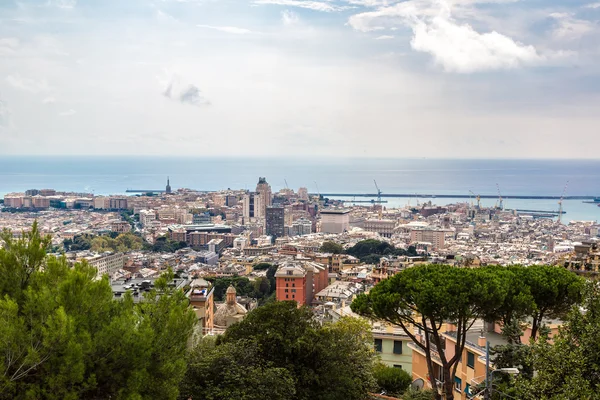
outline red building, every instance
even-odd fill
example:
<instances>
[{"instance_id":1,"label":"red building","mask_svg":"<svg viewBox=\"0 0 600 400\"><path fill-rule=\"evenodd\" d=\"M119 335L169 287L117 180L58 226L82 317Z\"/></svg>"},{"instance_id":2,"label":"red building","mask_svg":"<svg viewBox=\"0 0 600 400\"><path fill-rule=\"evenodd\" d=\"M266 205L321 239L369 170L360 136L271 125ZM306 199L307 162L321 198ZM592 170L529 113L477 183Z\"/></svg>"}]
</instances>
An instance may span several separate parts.
<instances>
[{"instance_id":1,"label":"red building","mask_svg":"<svg viewBox=\"0 0 600 400\"><path fill-rule=\"evenodd\" d=\"M276 297L278 301L292 300L296 301L299 305L308 305L312 304L316 294L328 285L328 268L324 265L318 263L306 261L295 261L283 264L278 270L275 275L276 279Z\"/></svg>"}]
</instances>

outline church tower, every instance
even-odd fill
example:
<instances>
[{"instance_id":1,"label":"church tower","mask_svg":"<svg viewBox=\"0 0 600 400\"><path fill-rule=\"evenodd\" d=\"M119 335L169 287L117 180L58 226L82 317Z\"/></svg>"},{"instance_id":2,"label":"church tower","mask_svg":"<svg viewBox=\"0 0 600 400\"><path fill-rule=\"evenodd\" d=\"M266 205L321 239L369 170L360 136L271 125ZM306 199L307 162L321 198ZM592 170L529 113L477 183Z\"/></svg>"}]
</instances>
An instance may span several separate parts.
<instances>
[{"instance_id":1,"label":"church tower","mask_svg":"<svg viewBox=\"0 0 600 400\"><path fill-rule=\"evenodd\" d=\"M171 189L169 177L168 177L167 181L166 190L166 194L171 194L172 190Z\"/></svg>"}]
</instances>

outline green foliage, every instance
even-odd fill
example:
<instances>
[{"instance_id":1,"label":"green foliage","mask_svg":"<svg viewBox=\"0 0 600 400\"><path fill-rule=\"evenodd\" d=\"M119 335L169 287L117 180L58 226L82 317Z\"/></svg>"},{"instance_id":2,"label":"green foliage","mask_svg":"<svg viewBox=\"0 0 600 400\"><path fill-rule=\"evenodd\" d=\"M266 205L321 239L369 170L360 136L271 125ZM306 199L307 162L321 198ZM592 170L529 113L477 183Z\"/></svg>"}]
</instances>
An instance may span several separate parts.
<instances>
[{"instance_id":1,"label":"green foliage","mask_svg":"<svg viewBox=\"0 0 600 400\"><path fill-rule=\"evenodd\" d=\"M453 378L465 345L466 332L476 319L494 320L498 309L502 305L506 291L506 283L483 270L452 267L445 265L422 265L407 269L378 284L367 294L360 294L351 305L352 311L371 318L383 320L400 326L426 354L430 378L435 376L431 362L432 344L438 348L443 348L442 323L450 321L457 325L457 339L452 358L441 352L443 381L447 383L443 389L447 397L453 397ZM423 343L417 340L410 325L414 325L432 339Z\"/></svg>"},{"instance_id":2,"label":"green foliage","mask_svg":"<svg viewBox=\"0 0 600 400\"><path fill-rule=\"evenodd\" d=\"M264 270L268 270L272 265L273 264L262 262L264 263L259 263L254 265L253 268L254 270L259 271Z\"/></svg>"},{"instance_id":3,"label":"green foliage","mask_svg":"<svg viewBox=\"0 0 600 400\"><path fill-rule=\"evenodd\" d=\"M235 343L227 343L217 346L212 338L205 338L193 349L188 358L188 369L181 385L180 399L186 399L227 400L231 399L260 400L264 399L267 393L270 400L287 400L294 397L295 391L294 378L287 369L276 367L262 359L258 350L251 342L242 340Z\"/></svg>"},{"instance_id":4,"label":"green foliage","mask_svg":"<svg viewBox=\"0 0 600 400\"><path fill-rule=\"evenodd\" d=\"M382 363L377 363L374 367L373 372L379 391L383 391L390 396L398 396L406 391L409 387L412 381L412 376L402 369L398 368L390 367Z\"/></svg>"},{"instance_id":5,"label":"green foliage","mask_svg":"<svg viewBox=\"0 0 600 400\"><path fill-rule=\"evenodd\" d=\"M167 252L172 253L183 248L188 247L187 243L182 241L183 242L174 241L170 239L165 236L162 236L157 238L152 246L147 246L148 249L154 252Z\"/></svg>"},{"instance_id":6,"label":"green foliage","mask_svg":"<svg viewBox=\"0 0 600 400\"><path fill-rule=\"evenodd\" d=\"M196 318L183 292L168 287L167 282L172 277L171 273L156 281L155 288L146 294L143 302L135 304L131 295L127 294L119 301L113 299L112 291L107 279L96 280L96 270L85 263L69 266L65 258L47 257L44 252L49 238L40 236L35 223L31 233L16 241L10 234L3 233L4 248L0 249L0 399L95 399L104 398L127 399L157 398L172 399L177 398L179 382L185 372L185 352Z\"/></svg>"},{"instance_id":7,"label":"green foliage","mask_svg":"<svg viewBox=\"0 0 600 400\"><path fill-rule=\"evenodd\" d=\"M320 251L326 253L341 254L345 251L342 245L332 241L325 241L320 248Z\"/></svg>"},{"instance_id":8,"label":"green foliage","mask_svg":"<svg viewBox=\"0 0 600 400\"><path fill-rule=\"evenodd\" d=\"M403 256L401 255L414 256L418 255L414 246L409 247L408 250L394 248L394 246L387 242L374 239L368 239L359 242L350 248L346 250L346 253L360 259L362 261L368 263L378 263L381 257L388 255Z\"/></svg>"},{"instance_id":9,"label":"green foliage","mask_svg":"<svg viewBox=\"0 0 600 400\"><path fill-rule=\"evenodd\" d=\"M108 251L115 252L125 252L135 250L141 250L144 246L144 240L139 236L131 232L116 234L112 232L110 234L97 236L88 234L76 235L72 240L70 239L65 240L63 244L65 248L65 251L72 251L91 250L97 252L104 252Z\"/></svg>"},{"instance_id":10,"label":"green foliage","mask_svg":"<svg viewBox=\"0 0 600 400\"><path fill-rule=\"evenodd\" d=\"M542 399L555 400L600 399L600 332L600 289L596 283L589 283L584 290L584 298L582 307L573 307L558 335L553 338L554 344L550 344L543 336L533 345L531 359L536 375L531 379L517 379L517 397L525 400Z\"/></svg>"},{"instance_id":11,"label":"green foliage","mask_svg":"<svg viewBox=\"0 0 600 400\"><path fill-rule=\"evenodd\" d=\"M313 320L311 311L304 307L298 308L296 302L285 302L271 303L253 310L244 320L230 327L220 340L222 343L249 346L257 349L259 357L269 365L287 370L295 379L296 395L289 398L305 400L311 399L320 400L352 399L361 400L365 398L368 391L374 387L374 380L372 376L372 352L369 326L363 321L351 318L345 318L335 323L320 326Z\"/></svg>"}]
</instances>

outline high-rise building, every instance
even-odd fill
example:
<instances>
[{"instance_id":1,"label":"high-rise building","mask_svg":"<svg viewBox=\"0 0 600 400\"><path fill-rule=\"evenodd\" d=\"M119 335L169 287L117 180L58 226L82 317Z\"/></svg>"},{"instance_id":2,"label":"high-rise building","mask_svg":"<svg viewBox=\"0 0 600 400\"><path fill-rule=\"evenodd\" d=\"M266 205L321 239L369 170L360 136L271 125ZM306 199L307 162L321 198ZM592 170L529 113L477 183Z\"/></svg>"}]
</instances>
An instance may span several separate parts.
<instances>
[{"instance_id":1,"label":"high-rise building","mask_svg":"<svg viewBox=\"0 0 600 400\"><path fill-rule=\"evenodd\" d=\"M267 206L266 209L266 227L266 234L274 237L272 238L277 238L285 236L284 227L284 208L275 206Z\"/></svg>"},{"instance_id":2,"label":"high-rise building","mask_svg":"<svg viewBox=\"0 0 600 400\"><path fill-rule=\"evenodd\" d=\"M443 230L427 229L412 229L410 238L412 243L417 242L422 242L429 243L432 245L431 249L436 250L445 247L445 233Z\"/></svg>"},{"instance_id":3,"label":"high-rise building","mask_svg":"<svg viewBox=\"0 0 600 400\"><path fill-rule=\"evenodd\" d=\"M171 194L172 192L171 186L170 185L170 181L169 176L167 180L166 191L165 189L166 194Z\"/></svg>"},{"instance_id":4,"label":"high-rise building","mask_svg":"<svg viewBox=\"0 0 600 400\"><path fill-rule=\"evenodd\" d=\"M300 187L298 190L298 196L300 200L307 200L309 199L307 187Z\"/></svg>"},{"instance_id":5,"label":"high-rise building","mask_svg":"<svg viewBox=\"0 0 600 400\"><path fill-rule=\"evenodd\" d=\"M272 205L272 195L271 186L267 182L265 177L260 177L256 189L256 193L261 197L262 201L262 210L263 208L262 214L264 217L264 211L267 207Z\"/></svg>"},{"instance_id":6,"label":"high-rise building","mask_svg":"<svg viewBox=\"0 0 600 400\"><path fill-rule=\"evenodd\" d=\"M260 194L256 193L249 193L244 196L243 201L243 211L244 223L254 220L258 218L264 218L265 212L265 207L263 202L263 198Z\"/></svg>"}]
</instances>

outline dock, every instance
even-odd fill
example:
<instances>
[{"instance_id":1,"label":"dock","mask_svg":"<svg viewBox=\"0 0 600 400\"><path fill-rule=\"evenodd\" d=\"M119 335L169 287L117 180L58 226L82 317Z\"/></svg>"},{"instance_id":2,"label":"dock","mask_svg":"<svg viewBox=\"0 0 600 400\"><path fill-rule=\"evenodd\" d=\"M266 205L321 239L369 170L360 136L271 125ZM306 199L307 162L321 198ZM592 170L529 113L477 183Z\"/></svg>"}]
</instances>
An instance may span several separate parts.
<instances>
[{"instance_id":1,"label":"dock","mask_svg":"<svg viewBox=\"0 0 600 400\"><path fill-rule=\"evenodd\" d=\"M383 193L379 194L375 193L321 193L320 195L324 197L334 198L337 197L370 197L375 198L379 197L394 198L453 198L472 199L477 197L470 194L421 194L397 193L393 194ZM541 196L519 195L503 195L501 199L545 200L560 200L561 196ZM592 200L598 197L597 195L582 195L580 196L566 196L562 197L563 200ZM478 195L482 199L498 199L498 194L492 195ZM316 193L310 193L314 196L319 195Z\"/></svg>"}]
</instances>

